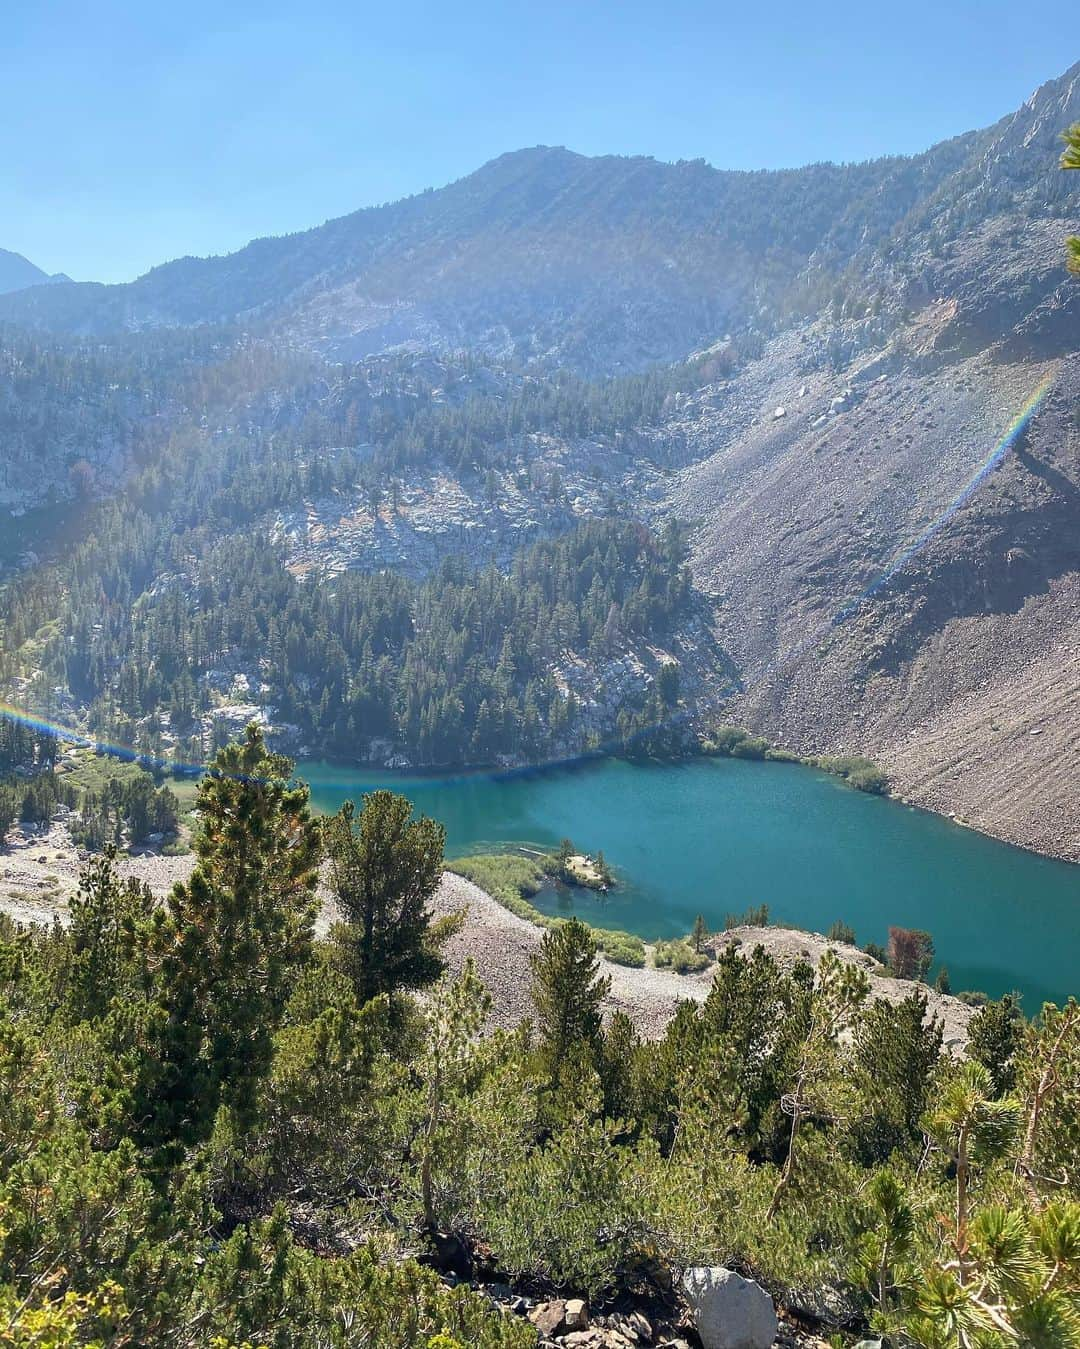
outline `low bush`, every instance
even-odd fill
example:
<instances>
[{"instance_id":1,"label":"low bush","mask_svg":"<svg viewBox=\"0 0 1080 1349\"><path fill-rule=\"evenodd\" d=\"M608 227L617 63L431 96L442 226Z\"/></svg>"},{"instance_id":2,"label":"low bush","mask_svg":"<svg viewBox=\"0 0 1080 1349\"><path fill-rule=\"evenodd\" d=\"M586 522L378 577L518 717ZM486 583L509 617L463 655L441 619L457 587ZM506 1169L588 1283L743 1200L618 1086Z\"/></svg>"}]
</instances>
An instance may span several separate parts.
<instances>
[{"instance_id":1,"label":"low bush","mask_svg":"<svg viewBox=\"0 0 1080 1349\"><path fill-rule=\"evenodd\" d=\"M821 756L812 761L816 766L833 775L839 777L858 790L877 795L886 794L888 789L888 779L885 773L869 760L860 756Z\"/></svg>"},{"instance_id":2,"label":"low bush","mask_svg":"<svg viewBox=\"0 0 1080 1349\"><path fill-rule=\"evenodd\" d=\"M658 968L671 968L679 974L687 974L705 969L710 964L710 958L707 953L696 951L688 939L677 939L657 942L654 948L653 963Z\"/></svg>"},{"instance_id":3,"label":"low bush","mask_svg":"<svg viewBox=\"0 0 1080 1349\"><path fill-rule=\"evenodd\" d=\"M605 957L614 963L641 969L646 964L646 953L643 938L622 930L613 930L591 927L590 932L598 947Z\"/></svg>"},{"instance_id":4,"label":"low bush","mask_svg":"<svg viewBox=\"0 0 1080 1349\"><path fill-rule=\"evenodd\" d=\"M766 751L764 756L767 761L800 764L804 762L803 757L794 751L781 747L769 747Z\"/></svg>"}]
</instances>

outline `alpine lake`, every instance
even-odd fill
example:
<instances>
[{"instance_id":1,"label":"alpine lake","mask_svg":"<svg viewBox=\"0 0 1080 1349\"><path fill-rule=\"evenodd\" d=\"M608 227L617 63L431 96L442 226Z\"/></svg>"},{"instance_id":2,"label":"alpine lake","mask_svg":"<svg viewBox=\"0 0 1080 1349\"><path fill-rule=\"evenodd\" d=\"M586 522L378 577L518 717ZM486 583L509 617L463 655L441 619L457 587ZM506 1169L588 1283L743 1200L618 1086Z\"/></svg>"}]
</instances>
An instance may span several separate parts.
<instances>
[{"instance_id":1,"label":"alpine lake","mask_svg":"<svg viewBox=\"0 0 1080 1349\"><path fill-rule=\"evenodd\" d=\"M546 913L580 916L597 927L624 929L649 940L686 934L700 912L711 930L723 926L725 917L767 903L771 922L824 932L838 919L853 927L858 943L886 942L889 925L926 929L934 937L937 965L947 966L952 990L980 990L994 997L1017 990L1030 1016L1048 999L1060 1002L1080 987L1080 867L1013 848L935 815L855 790L821 770L790 764L707 757L662 764L606 758L553 768L445 777L383 772L310 761L298 765L298 775L310 784L314 807L327 812L382 786L408 795L417 813L433 816L447 828L447 857L527 848L553 850L566 836L588 853L602 850L618 881L608 893L552 886L530 900Z\"/></svg>"}]
</instances>

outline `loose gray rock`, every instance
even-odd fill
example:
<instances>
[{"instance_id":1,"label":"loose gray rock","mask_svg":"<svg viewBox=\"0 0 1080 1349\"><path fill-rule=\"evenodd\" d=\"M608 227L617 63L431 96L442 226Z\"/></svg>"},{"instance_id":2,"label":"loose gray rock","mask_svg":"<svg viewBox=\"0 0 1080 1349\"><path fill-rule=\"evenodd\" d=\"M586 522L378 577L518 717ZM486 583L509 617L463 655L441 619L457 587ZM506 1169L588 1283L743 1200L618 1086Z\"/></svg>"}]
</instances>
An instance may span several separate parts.
<instances>
[{"instance_id":1,"label":"loose gray rock","mask_svg":"<svg viewBox=\"0 0 1080 1349\"><path fill-rule=\"evenodd\" d=\"M693 1267L684 1274L683 1287L693 1312L698 1333L705 1349L771 1349L779 1328L772 1299L758 1284L722 1267Z\"/></svg>"}]
</instances>

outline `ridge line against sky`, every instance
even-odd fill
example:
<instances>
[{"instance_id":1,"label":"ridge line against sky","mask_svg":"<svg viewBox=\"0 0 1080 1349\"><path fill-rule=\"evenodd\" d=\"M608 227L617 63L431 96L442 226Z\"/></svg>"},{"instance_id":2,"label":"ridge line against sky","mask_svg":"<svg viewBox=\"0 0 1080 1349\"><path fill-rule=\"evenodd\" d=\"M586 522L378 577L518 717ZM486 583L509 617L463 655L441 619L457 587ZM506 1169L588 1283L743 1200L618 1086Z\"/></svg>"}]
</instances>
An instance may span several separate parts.
<instances>
[{"instance_id":1,"label":"ridge line against sky","mask_svg":"<svg viewBox=\"0 0 1080 1349\"><path fill-rule=\"evenodd\" d=\"M197 0L180 10L120 0L54 0L5 14L0 66L8 113L0 122L0 247L21 253L44 270L89 280L125 281L175 257L232 253L252 239L298 232L324 221L458 180L498 155L521 147L560 144L586 155L639 154L666 161L703 158L719 169L759 169L917 153L942 140L993 124L1071 66L1072 6L1058 0L941 4L910 0L902 22L844 0L818 8L777 0L763 24L757 14L674 0L662 10L642 0L582 7L562 0L522 12L486 1L449 7L421 0L406 14L333 0L311 0L305 7L240 0L226 7Z\"/></svg>"}]
</instances>

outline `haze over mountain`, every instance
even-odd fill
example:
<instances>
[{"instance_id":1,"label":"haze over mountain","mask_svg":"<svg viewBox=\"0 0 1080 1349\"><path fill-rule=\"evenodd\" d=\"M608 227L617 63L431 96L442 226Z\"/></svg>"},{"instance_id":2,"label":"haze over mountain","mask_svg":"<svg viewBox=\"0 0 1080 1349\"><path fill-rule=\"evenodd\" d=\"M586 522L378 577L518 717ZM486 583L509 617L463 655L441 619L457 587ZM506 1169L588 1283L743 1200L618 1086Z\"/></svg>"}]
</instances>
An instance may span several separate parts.
<instances>
[{"instance_id":1,"label":"haze over mountain","mask_svg":"<svg viewBox=\"0 0 1080 1349\"><path fill-rule=\"evenodd\" d=\"M70 278L62 274L49 275L19 254L0 248L0 295L43 284L70 283Z\"/></svg>"},{"instance_id":2,"label":"haze over mountain","mask_svg":"<svg viewBox=\"0 0 1080 1349\"><path fill-rule=\"evenodd\" d=\"M256 241L231 256L168 262L126 286L77 285L6 302L10 316L77 332L228 321L256 322L332 356L354 358L407 344L426 349L470 348L604 371L678 358L750 319L770 326L822 309L836 283L887 295L930 247L992 217L1010 214L1015 222L1069 214L1070 187L1058 172L1054 150L1075 99L1076 68L1043 87L1024 108L985 131L960 136L916 157L758 173L723 173L700 161L669 164L634 157L589 159L562 149L541 147L505 155L450 186L386 206L363 210L300 234Z\"/></svg>"},{"instance_id":3,"label":"haze over mountain","mask_svg":"<svg viewBox=\"0 0 1080 1349\"><path fill-rule=\"evenodd\" d=\"M79 633L93 651L74 702L117 697L116 645L153 642L130 626L195 592L225 564L212 547L273 542L294 577L392 569L422 580L455 553L505 567L524 548L604 514L689 522L694 591L675 635L643 630L616 656L614 640L548 657L545 678L572 690L591 734L611 732L621 698L643 715L662 663L680 663L684 714L734 716L802 751L858 751L884 760L903 793L1015 841L1080 858L1080 809L1060 765L1080 747L1080 429L1080 285L1064 271L1063 237L1080 229L1076 186L1059 168L1061 130L1080 119L1080 64L989 129L963 134L915 157L753 174L540 147L505 155L450 186L220 257L169 262L128 285L41 285L0 299L0 318L32 331L48 358L12 357L8 408L18 427L0 487L19 511L78 492L115 499L125 529L189 530L191 555L116 553L124 584L100 615L80 588ZM342 654L343 676L304 669L309 738L363 717L343 692L367 657ZM1024 403L1045 382L1047 389L1023 441L955 516L948 512ZM257 665L266 633L249 629L217 663L213 677L266 683L263 704L279 709L286 693ZM171 650L149 657L175 694L179 661L199 688L211 677L204 657ZM172 458L149 497L126 501L129 474L151 463L167 430ZM838 626L833 620L937 520L932 539ZM82 396L57 409L58 360ZM640 383L596 380L672 366ZM459 743L476 745L477 696ZM129 694L130 717L159 694ZM428 720L455 715L441 695ZM407 740L380 753L414 754Z\"/></svg>"}]
</instances>

